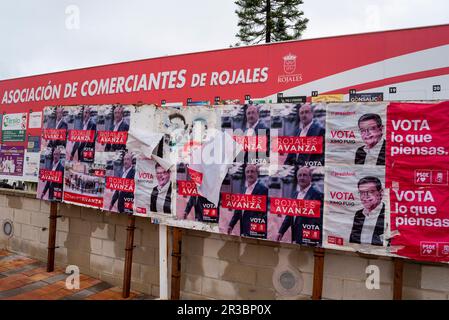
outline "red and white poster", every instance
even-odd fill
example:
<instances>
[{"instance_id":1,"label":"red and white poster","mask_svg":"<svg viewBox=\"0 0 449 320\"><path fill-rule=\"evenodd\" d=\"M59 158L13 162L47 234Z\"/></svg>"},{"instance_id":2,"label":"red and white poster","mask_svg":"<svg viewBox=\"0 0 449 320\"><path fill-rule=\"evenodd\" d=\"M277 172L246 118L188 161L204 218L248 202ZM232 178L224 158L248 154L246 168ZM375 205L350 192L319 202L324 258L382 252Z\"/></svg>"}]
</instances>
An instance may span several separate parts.
<instances>
[{"instance_id":1,"label":"red and white poster","mask_svg":"<svg viewBox=\"0 0 449 320\"><path fill-rule=\"evenodd\" d=\"M125 150L128 137L128 133L130 126L130 118L135 109L135 106L115 105L102 105L95 107L96 113L96 130L95 153L95 163L101 164L105 164L108 158L108 154L114 154L116 151Z\"/></svg>"},{"instance_id":2,"label":"red and white poster","mask_svg":"<svg viewBox=\"0 0 449 320\"><path fill-rule=\"evenodd\" d=\"M139 216L148 217L165 218L172 217L173 211L174 213L172 200L173 198L174 184L172 181L172 173L169 167L167 167L163 161L158 162L153 157L150 158L143 155L136 156L136 169L134 181L135 181L134 206L134 214Z\"/></svg>"},{"instance_id":3,"label":"red and white poster","mask_svg":"<svg viewBox=\"0 0 449 320\"><path fill-rule=\"evenodd\" d=\"M382 171L385 164L385 158L386 136L385 130L386 112L387 103L343 103L341 104L329 104L326 109L326 166L332 167L341 165L348 166L376 166Z\"/></svg>"},{"instance_id":4,"label":"red and white poster","mask_svg":"<svg viewBox=\"0 0 449 320\"><path fill-rule=\"evenodd\" d=\"M55 201L61 201L63 196L63 182L66 151L66 140L68 125L67 108L63 107L46 107L43 112L44 115L41 144L41 149L39 165L39 173L38 180L37 197L44 200Z\"/></svg>"},{"instance_id":5,"label":"red and white poster","mask_svg":"<svg viewBox=\"0 0 449 320\"><path fill-rule=\"evenodd\" d=\"M386 254L386 246L388 242L388 229L387 222L389 215L389 209L388 192L385 188L385 176L383 168L355 166L342 166L330 167L326 164L325 181L324 210L323 233L323 244L326 248L362 251L371 253Z\"/></svg>"},{"instance_id":6,"label":"red and white poster","mask_svg":"<svg viewBox=\"0 0 449 320\"><path fill-rule=\"evenodd\" d=\"M270 166L269 197L270 208L268 216L268 233L267 237L269 240L313 246L320 246L322 237L322 227L324 175L324 167L290 166Z\"/></svg>"},{"instance_id":7,"label":"red and white poster","mask_svg":"<svg viewBox=\"0 0 449 320\"><path fill-rule=\"evenodd\" d=\"M133 213L135 184L135 174L136 156L131 152L124 150L120 151L117 151L108 158L105 173L105 184L103 209L114 212L131 214Z\"/></svg>"},{"instance_id":8,"label":"red and white poster","mask_svg":"<svg viewBox=\"0 0 449 320\"><path fill-rule=\"evenodd\" d=\"M103 195L105 187L105 171L104 166L98 166L94 164L85 163L77 161L66 161L65 165L64 180L64 186L63 201L67 203L71 203L79 205L97 208L103 208Z\"/></svg>"},{"instance_id":9,"label":"red and white poster","mask_svg":"<svg viewBox=\"0 0 449 320\"><path fill-rule=\"evenodd\" d=\"M301 166L324 166L324 155L325 119L325 104L305 103L301 104L277 104L271 105L271 143L270 164Z\"/></svg>"},{"instance_id":10,"label":"red and white poster","mask_svg":"<svg viewBox=\"0 0 449 320\"><path fill-rule=\"evenodd\" d=\"M270 158L270 123L271 119L270 115L271 105L267 104L247 104L243 105L227 105L222 107L221 116L221 129L225 132L232 136L235 141L240 145L242 150L235 159L235 162L255 164L269 164Z\"/></svg>"},{"instance_id":11,"label":"red and white poster","mask_svg":"<svg viewBox=\"0 0 449 320\"><path fill-rule=\"evenodd\" d=\"M218 223L219 219L219 207L198 193L197 182L195 182L187 163L182 163L177 164L177 179L176 214L178 219L190 220L199 222Z\"/></svg>"},{"instance_id":12,"label":"red and white poster","mask_svg":"<svg viewBox=\"0 0 449 320\"><path fill-rule=\"evenodd\" d=\"M391 229L392 235L391 244L393 252L399 255L418 260L437 261L449 261L449 153L449 102L436 104L393 103L389 105L387 130L388 134L387 153L387 184L391 191Z\"/></svg>"},{"instance_id":13,"label":"red and white poster","mask_svg":"<svg viewBox=\"0 0 449 320\"><path fill-rule=\"evenodd\" d=\"M95 141L97 122L97 108L90 106L76 106L67 108L68 114L67 116L69 120L68 127L66 155L66 159L69 161L75 161L87 163L94 163Z\"/></svg>"},{"instance_id":14,"label":"red and white poster","mask_svg":"<svg viewBox=\"0 0 449 320\"><path fill-rule=\"evenodd\" d=\"M222 185L219 226L219 232L247 237L263 239L267 239L268 217L268 193L269 165L242 164L235 164L229 169L228 174Z\"/></svg>"}]
</instances>

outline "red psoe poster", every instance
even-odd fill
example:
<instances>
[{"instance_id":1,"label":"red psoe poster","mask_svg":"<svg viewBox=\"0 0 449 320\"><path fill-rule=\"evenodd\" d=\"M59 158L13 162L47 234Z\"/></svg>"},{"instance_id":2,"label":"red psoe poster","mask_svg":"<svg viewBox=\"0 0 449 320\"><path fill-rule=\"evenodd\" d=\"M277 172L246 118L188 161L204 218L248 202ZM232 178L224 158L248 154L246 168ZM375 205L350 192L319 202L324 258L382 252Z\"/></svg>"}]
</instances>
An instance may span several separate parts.
<instances>
[{"instance_id":1,"label":"red psoe poster","mask_svg":"<svg viewBox=\"0 0 449 320\"><path fill-rule=\"evenodd\" d=\"M391 244L393 251L397 254L418 260L437 261L449 261L449 187L448 183L449 171L449 128L447 124L449 120L449 102L435 104L393 103L389 105L387 116L388 120L387 127L388 137L386 162L387 178L387 185L390 189L391 203L391 227L392 235Z\"/></svg>"}]
</instances>

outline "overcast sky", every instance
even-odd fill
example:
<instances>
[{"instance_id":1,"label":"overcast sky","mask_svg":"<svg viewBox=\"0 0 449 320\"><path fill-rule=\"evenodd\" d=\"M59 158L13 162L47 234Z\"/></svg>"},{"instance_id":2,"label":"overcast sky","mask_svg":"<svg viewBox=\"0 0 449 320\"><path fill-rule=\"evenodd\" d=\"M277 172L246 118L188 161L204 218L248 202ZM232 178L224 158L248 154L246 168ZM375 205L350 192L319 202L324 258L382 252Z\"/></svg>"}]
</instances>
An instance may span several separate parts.
<instances>
[{"instance_id":1,"label":"overcast sky","mask_svg":"<svg viewBox=\"0 0 449 320\"><path fill-rule=\"evenodd\" d=\"M4 79L83 67L183 53L225 48L236 42L237 20L235 13L236 6L233 0L167 0L163 1L149 0L76 0L72 1L58 0L0 0L0 79ZM449 23L449 0L305 0L302 9L310 21L303 38L308 38Z\"/></svg>"}]
</instances>

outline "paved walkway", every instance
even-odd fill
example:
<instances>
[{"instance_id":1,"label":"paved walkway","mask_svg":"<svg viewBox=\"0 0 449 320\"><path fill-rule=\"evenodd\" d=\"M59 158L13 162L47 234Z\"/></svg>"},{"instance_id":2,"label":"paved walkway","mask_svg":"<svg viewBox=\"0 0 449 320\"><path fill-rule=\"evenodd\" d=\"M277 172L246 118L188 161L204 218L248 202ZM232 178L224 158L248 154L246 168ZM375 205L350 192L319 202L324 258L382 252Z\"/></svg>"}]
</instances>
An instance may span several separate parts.
<instances>
[{"instance_id":1,"label":"paved walkway","mask_svg":"<svg viewBox=\"0 0 449 320\"><path fill-rule=\"evenodd\" d=\"M0 249L0 300L103 300L124 300L121 296L121 289L100 280L81 274L80 277L80 289L70 290L65 288L65 281L68 275L64 273L63 269L56 267L54 272L46 272L46 264L40 261L6 251ZM147 295L135 292L131 292L130 297L126 300L145 300L154 298Z\"/></svg>"}]
</instances>

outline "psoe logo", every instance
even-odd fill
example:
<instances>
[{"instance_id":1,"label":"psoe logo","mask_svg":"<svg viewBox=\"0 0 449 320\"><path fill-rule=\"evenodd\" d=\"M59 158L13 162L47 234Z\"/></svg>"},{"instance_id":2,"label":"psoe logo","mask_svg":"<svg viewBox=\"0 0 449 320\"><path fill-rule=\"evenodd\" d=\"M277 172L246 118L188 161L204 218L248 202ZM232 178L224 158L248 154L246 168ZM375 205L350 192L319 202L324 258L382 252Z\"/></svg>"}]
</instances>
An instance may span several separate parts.
<instances>
[{"instance_id":1,"label":"psoe logo","mask_svg":"<svg viewBox=\"0 0 449 320\"><path fill-rule=\"evenodd\" d=\"M296 70L297 62L296 64L297 58L297 56L291 53L289 53L283 57L283 70L285 74L281 75L278 76L278 82L281 83L297 82L302 81L302 74L293 74Z\"/></svg>"},{"instance_id":2,"label":"psoe logo","mask_svg":"<svg viewBox=\"0 0 449 320\"><path fill-rule=\"evenodd\" d=\"M415 170L415 184L421 185L426 184L431 184L432 179L431 178L431 171L429 170Z\"/></svg>"},{"instance_id":3,"label":"psoe logo","mask_svg":"<svg viewBox=\"0 0 449 320\"><path fill-rule=\"evenodd\" d=\"M420 242L420 246L421 256L436 256L437 254L437 243L435 242Z\"/></svg>"}]
</instances>

